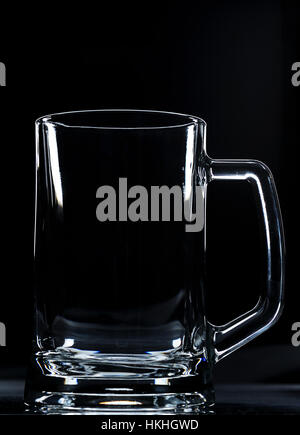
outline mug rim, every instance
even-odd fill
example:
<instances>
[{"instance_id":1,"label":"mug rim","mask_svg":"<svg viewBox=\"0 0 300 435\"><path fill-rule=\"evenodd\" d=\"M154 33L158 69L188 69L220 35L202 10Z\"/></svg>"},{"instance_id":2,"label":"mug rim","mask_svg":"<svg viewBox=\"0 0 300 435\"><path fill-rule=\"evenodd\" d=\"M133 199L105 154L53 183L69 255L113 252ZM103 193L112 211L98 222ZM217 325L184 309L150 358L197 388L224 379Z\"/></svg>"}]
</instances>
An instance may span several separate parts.
<instances>
[{"instance_id":1,"label":"mug rim","mask_svg":"<svg viewBox=\"0 0 300 435\"><path fill-rule=\"evenodd\" d=\"M81 128L105 130L153 130L170 129L182 127L188 127L192 125L199 125L206 126L206 122L201 118L197 116L177 112L141 109L94 109L90 110L82 110L58 112L42 116L36 119L35 124L44 123L48 123L59 126L70 128ZM118 113L123 113L161 115L175 118L174 119L174 124L168 125L163 125L151 126L142 124L133 126L93 125L93 123L86 125L80 125L80 122L75 123L65 122L64 117L72 115L85 115L99 113ZM175 122L176 117L182 119L182 122Z\"/></svg>"}]
</instances>

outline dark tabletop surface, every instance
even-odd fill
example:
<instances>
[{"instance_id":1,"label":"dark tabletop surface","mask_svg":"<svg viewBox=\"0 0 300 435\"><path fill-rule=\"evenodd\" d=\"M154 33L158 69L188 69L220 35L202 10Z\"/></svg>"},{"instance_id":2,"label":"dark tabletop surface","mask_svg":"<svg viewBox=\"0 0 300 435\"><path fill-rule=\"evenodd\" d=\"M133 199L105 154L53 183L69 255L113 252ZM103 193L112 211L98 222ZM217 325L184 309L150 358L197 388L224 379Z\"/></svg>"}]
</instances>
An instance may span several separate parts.
<instances>
[{"instance_id":1,"label":"dark tabletop surface","mask_svg":"<svg viewBox=\"0 0 300 435\"><path fill-rule=\"evenodd\" d=\"M294 348L290 346L277 346L246 348L227 358L216 367L215 380L216 402L215 415L300 415L300 348ZM26 371L25 367L2 366L0 368L0 415L24 415L23 394Z\"/></svg>"},{"instance_id":2,"label":"dark tabletop surface","mask_svg":"<svg viewBox=\"0 0 300 435\"><path fill-rule=\"evenodd\" d=\"M270 384L266 385L262 384L220 384L216 386L216 402L215 413L218 415L265 415L300 415L300 384L290 385L292 384ZM23 396L24 381L20 379L11 379L0 381L0 414L6 414L13 415L24 413Z\"/></svg>"}]
</instances>

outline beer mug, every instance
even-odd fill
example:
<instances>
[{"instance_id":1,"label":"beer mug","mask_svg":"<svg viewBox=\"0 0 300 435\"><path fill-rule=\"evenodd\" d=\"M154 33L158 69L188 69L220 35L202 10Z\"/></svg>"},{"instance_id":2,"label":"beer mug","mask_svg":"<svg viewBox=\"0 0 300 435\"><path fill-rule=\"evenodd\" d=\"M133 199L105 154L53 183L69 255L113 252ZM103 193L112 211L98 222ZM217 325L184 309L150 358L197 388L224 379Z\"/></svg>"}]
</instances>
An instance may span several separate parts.
<instances>
[{"instance_id":1,"label":"beer mug","mask_svg":"<svg viewBox=\"0 0 300 435\"><path fill-rule=\"evenodd\" d=\"M36 122L36 186L34 248L34 321L33 344L25 390L25 403L31 410L49 413L79 412L84 413L209 413L214 403L212 373L214 364L266 330L278 319L282 307L284 272L284 238L279 203L272 174L265 164L255 160L215 160L206 155L206 123L196 116L165 112L140 110L97 110L59 113L41 117ZM214 180L243 180L251 183L261 211L267 257L266 288L253 309L225 325L213 325L207 317L205 310L205 242L207 185Z\"/></svg>"}]
</instances>

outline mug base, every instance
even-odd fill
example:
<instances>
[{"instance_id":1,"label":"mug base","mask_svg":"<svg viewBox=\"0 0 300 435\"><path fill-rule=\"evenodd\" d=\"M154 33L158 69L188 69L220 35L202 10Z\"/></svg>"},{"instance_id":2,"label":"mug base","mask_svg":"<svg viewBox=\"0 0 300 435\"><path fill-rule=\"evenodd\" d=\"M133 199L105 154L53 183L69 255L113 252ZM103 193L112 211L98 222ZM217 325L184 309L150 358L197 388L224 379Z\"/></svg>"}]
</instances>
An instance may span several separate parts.
<instances>
[{"instance_id":1,"label":"mug base","mask_svg":"<svg viewBox=\"0 0 300 435\"><path fill-rule=\"evenodd\" d=\"M211 380L211 366L204 357L183 358L182 354L178 360L151 358L142 356L122 355L87 357L79 359L69 358L65 355L54 356L47 353L34 358L30 366L26 382L25 395L25 403L27 410L35 412L62 414L68 413L127 414L175 414L190 413L195 414L211 412L214 401L214 393Z\"/></svg>"}]
</instances>

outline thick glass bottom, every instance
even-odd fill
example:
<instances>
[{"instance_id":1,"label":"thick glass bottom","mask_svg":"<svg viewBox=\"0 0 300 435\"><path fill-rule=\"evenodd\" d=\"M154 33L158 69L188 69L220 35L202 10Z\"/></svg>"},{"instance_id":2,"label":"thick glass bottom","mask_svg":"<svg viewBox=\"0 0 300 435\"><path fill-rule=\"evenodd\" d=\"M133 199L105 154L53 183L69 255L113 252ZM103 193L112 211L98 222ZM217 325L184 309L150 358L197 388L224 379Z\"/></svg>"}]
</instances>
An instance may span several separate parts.
<instances>
[{"instance_id":1,"label":"thick glass bottom","mask_svg":"<svg viewBox=\"0 0 300 435\"><path fill-rule=\"evenodd\" d=\"M80 354L75 357L57 352L37 353L30 368L26 383L25 402L29 411L45 413L124 414L190 414L211 413L214 402L214 394L211 382L211 375L210 366L204 357L193 357L185 355L177 355L173 358L160 356L130 355L102 355L97 357Z\"/></svg>"}]
</instances>

